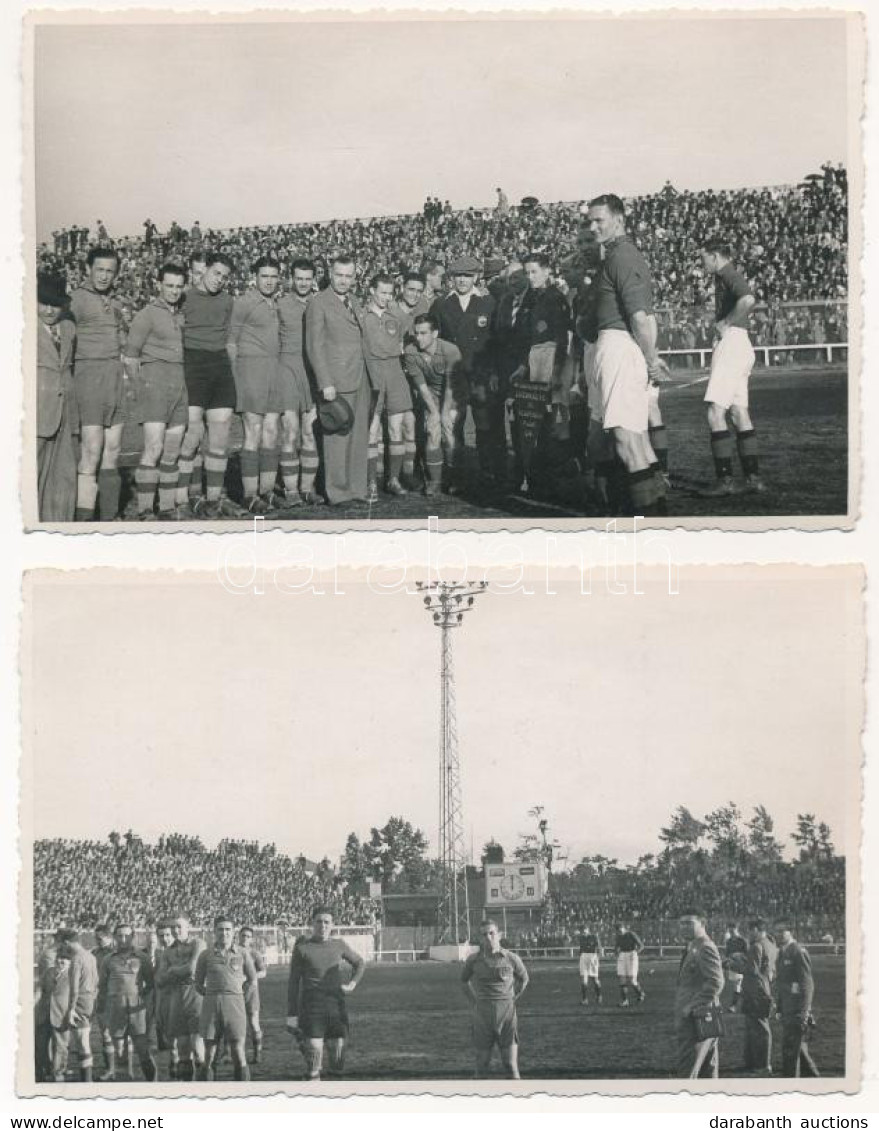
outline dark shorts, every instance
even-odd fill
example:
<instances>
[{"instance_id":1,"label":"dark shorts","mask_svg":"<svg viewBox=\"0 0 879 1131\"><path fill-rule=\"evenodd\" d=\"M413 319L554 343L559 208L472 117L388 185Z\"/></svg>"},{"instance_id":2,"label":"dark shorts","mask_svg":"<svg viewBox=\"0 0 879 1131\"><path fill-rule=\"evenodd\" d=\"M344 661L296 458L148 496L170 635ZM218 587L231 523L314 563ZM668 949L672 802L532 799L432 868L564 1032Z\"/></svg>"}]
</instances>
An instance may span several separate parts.
<instances>
[{"instance_id":1,"label":"dark shorts","mask_svg":"<svg viewBox=\"0 0 879 1131\"><path fill-rule=\"evenodd\" d=\"M243 413L253 413L261 415L280 413L283 409L279 362L277 358L258 356L256 357L238 357L236 367L237 410Z\"/></svg>"},{"instance_id":2,"label":"dark shorts","mask_svg":"<svg viewBox=\"0 0 879 1131\"><path fill-rule=\"evenodd\" d=\"M114 1039L120 1040L126 1036L145 1036L147 1032L147 1009L145 1001L137 997L132 998L124 997L109 997L107 1001L104 1017L107 1028Z\"/></svg>"},{"instance_id":3,"label":"dark shorts","mask_svg":"<svg viewBox=\"0 0 879 1131\"><path fill-rule=\"evenodd\" d=\"M515 1004L512 1000L488 1000L477 1003L473 1017L472 1034L474 1047L481 1050L492 1049L496 1043L499 1048L507 1048L518 1041L517 1018Z\"/></svg>"},{"instance_id":4,"label":"dark shorts","mask_svg":"<svg viewBox=\"0 0 879 1131\"><path fill-rule=\"evenodd\" d=\"M201 1016L202 998L193 985L187 984L176 989L172 998L169 1013L169 1037L182 1037L199 1034L199 1029Z\"/></svg>"},{"instance_id":5,"label":"dark shorts","mask_svg":"<svg viewBox=\"0 0 879 1131\"><path fill-rule=\"evenodd\" d=\"M107 428L122 424L124 404L123 368L121 360L97 360L79 359L75 365L74 385L80 426L99 426Z\"/></svg>"},{"instance_id":6,"label":"dark shorts","mask_svg":"<svg viewBox=\"0 0 879 1131\"><path fill-rule=\"evenodd\" d=\"M281 353L279 361L279 383L282 411L308 412L313 407L313 398L305 366L301 358L295 355Z\"/></svg>"},{"instance_id":7,"label":"dark shorts","mask_svg":"<svg viewBox=\"0 0 879 1131\"><path fill-rule=\"evenodd\" d=\"M391 376L380 375L375 385L370 381L374 390L378 395L378 400L374 412L387 412L390 416L413 411L413 402L409 383L400 367L399 374L395 373Z\"/></svg>"},{"instance_id":8,"label":"dark shorts","mask_svg":"<svg viewBox=\"0 0 879 1131\"><path fill-rule=\"evenodd\" d=\"M204 996L201 1008L199 1031L204 1040L217 1041L224 1037L229 1041L243 1041L246 1037L247 1023L243 995L232 993L208 993Z\"/></svg>"},{"instance_id":9,"label":"dark shorts","mask_svg":"<svg viewBox=\"0 0 879 1131\"><path fill-rule=\"evenodd\" d=\"M188 407L187 392L182 364L158 360L142 363L137 395L137 415L140 423L162 423L169 427L185 426L188 421Z\"/></svg>"},{"instance_id":10,"label":"dark shorts","mask_svg":"<svg viewBox=\"0 0 879 1131\"><path fill-rule=\"evenodd\" d=\"M343 1039L347 1037L349 1029L349 1023L346 1004L342 996L320 996L303 1002L302 1012L299 1021L300 1029L306 1038L315 1039Z\"/></svg>"},{"instance_id":11,"label":"dark shorts","mask_svg":"<svg viewBox=\"0 0 879 1131\"><path fill-rule=\"evenodd\" d=\"M184 349L184 372L189 406L205 410L218 409L234 409L237 402L236 388L228 355L223 351L215 351Z\"/></svg>"}]
</instances>

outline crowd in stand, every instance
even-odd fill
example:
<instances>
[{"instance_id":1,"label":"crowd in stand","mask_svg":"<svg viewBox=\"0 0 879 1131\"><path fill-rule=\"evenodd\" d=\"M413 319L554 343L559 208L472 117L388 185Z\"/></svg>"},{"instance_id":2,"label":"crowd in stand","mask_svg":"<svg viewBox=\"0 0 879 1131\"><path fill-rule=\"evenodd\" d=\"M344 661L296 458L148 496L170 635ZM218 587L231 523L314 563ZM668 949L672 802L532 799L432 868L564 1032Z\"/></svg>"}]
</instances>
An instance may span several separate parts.
<instances>
[{"instance_id":1,"label":"crowd in stand","mask_svg":"<svg viewBox=\"0 0 879 1131\"><path fill-rule=\"evenodd\" d=\"M739 922L758 914L770 921L787 916L795 920L802 938L818 942L828 933L837 942L845 933L845 859L836 857L812 868L790 863L776 867L768 875L720 881L707 875L670 883L668 875L657 869L640 873L621 873L613 884L585 885L581 893L552 891L543 907L539 926L518 938L519 946L567 946L575 943L578 933L587 925L595 929L609 946L619 923L629 924L648 943L659 943L663 923L674 923L679 915L689 907L700 906L720 932L731 921Z\"/></svg>"},{"instance_id":2,"label":"crowd in stand","mask_svg":"<svg viewBox=\"0 0 879 1131\"><path fill-rule=\"evenodd\" d=\"M379 906L367 897L350 891L326 860L317 866L300 857L295 859L278 852L275 846L224 839L213 849L206 848L199 839L175 834L160 837L155 844L147 844L129 832L124 838L114 834L107 841L39 840L34 845L34 924L37 929L55 928L61 924L88 929L101 922L128 922L142 926L167 915L186 914L195 925L207 925L220 910L238 923L271 924L283 920L294 925L308 922L314 904L330 905L338 923L372 926L376 921Z\"/></svg>"},{"instance_id":3,"label":"crowd in stand","mask_svg":"<svg viewBox=\"0 0 879 1131\"><path fill-rule=\"evenodd\" d=\"M796 186L725 191L676 191L669 183L659 193L627 199L630 232L652 266L665 348L696 348L711 341L710 301L714 282L703 273L697 251L706 238L718 234L730 239L759 303L755 326L755 344L774 345L845 340L845 300L847 293L847 178L844 168L827 165ZM143 236L113 236L100 219L93 228L82 226L57 230L37 251L39 270L65 274L70 291L84 280L87 251L94 246L115 246L123 262L114 288L128 320L153 297L157 269L166 259L184 260L197 248L230 254L235 266L230 292L240 295L249 284L252 266L261 255L272 254L286 271L294 259L303 256L317 261L318 286L326 282L328 262L339 249L356 256L358 288L362 298L370 278L384 270L397 277L431 259L446 264L461 256L473 256L496 269L530 251L546 251L561 282L576 285L575 265L582 219L579 202L540 205L531 199L511 208L504 197L497 207L455 209L430 197L421 213L401 216L245 227L218 231L195 222L186 230L176 220L161 234L151 219L144 222ZM780 307L778 304L837 301L828 311Z\"/></svg>"}]
</instances>

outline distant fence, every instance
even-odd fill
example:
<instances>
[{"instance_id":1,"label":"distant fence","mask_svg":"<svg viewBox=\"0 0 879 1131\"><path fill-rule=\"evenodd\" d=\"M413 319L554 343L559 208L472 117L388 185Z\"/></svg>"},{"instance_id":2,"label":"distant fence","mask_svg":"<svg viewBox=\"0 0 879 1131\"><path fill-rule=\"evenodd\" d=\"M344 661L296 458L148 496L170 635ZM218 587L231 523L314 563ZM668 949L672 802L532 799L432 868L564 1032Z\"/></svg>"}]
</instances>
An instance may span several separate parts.
<instances>
[{"instance_id":1,"label":"distant fence","mask_svg":"<svg viewBox=\"0 0 879 1131\"><path fill-rule=\"evenodd\" d=\"M548 947L523 947L512 947L522 959L537 960L564 960L577 958L579 954L578 946ZM671 942L660 945L648 945L640 952L642 960L650 958L662 959L679 957L683 946L681 942ZM844 956L846 951L845 943L808 943L809 954L814 957L819 955ZM605 961L614 961L612 955L608 954Z\"/></svg>"},{"instance_id":2,"label":"distant fence","mask_svg":"<svg viewBox=\"0 0 879 1131\"><path fill-rule=\"evenodd\" d=\"M754 345L758 364L768 367L773 365L772 358L779 358L774 364L842 364L848 361L848 342L836 343L781 345ZM693 368L707 368L713 353L712 347L687 349L659 349L660 356L669 359L680 359ZM682 367L674 364L674 368Z\"/></svg>"}]
</instances>

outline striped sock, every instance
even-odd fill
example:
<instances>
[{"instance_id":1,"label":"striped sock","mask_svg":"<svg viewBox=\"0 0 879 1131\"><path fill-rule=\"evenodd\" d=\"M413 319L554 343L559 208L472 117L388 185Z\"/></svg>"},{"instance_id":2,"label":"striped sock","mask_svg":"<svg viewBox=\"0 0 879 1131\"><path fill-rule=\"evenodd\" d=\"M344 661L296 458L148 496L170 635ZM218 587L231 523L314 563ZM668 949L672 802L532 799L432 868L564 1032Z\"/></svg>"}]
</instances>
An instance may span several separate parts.
<instances>
[{"instance_id":1,"label":"striped sock","mask_svg":"<svg viewBox=\"0 0 879 1131\"><path fill-rule=\"evenodd\" d=\"M175 495L175 504L182 505L186 503L188 499L193 469L193 458L189 458L181 456L178 461L178 478L177 487Z\"/></svg>"},{"instance_id":2,"label":"striped sock","mask_svg":"<svg viewBox=\"0 0 879 1131\"><path fill-rule=\"evenodd\" d=\"M121 477L118 469L100 469L98 476L98 490L99 512L101 521L111 521L116 519L119 513L119 509L121 489Z\"/></svg>"},{"instance_id":3,"label":"striped sock","mask_svg":"<svg viewBox=\"0 0 879 1131\"><path fill-rule=\"evenodd\" d=\"M89 521L93 520L98 491L97 477L93 474L77 473L77 491L75 515L75 521Z\"/></svg>"},{"instance_id":4,"label":"striped sock","mask_svg":"<svg viewBox=\"0 0 879 1131\"><path fill-rule=\"evenodd\" d=\"M758 448L755 430L740 431L737 436L737 448L743 472L746 476L758 475L759 464L757 452Z\"/></svg>"},{"instance_id":5,"label":"striped sock","mask_svg":"<svg viewBox=\"0 0 879 1131\"><path fill-rule=\"evenodd\" d=\"M208 451L204 459L206 486L206 496L208 500L213 501L219 500L224 483L228 458L223 452Z\"/></svg>"},{"instance_id":6,"label":"striped sock","mask_svg":"<svg viewBox=\"0 0 879 1131\"><path fill-rule=\"evenodd\" d=\"M429 482L434 483L440 483L442 478L443 458L442 449L439 447L427 447L425 454L425 465Z\"/></svg>"},{"instance_id":7,"label":"striped sock","mask_svg":"<svg viewBox=\"0 0 879 1131\"><path fill-rule=\"evenodd\" d=\"M299 481L300 465L298 457L291 453L281 453L279 461L280 471L285 490L289 494L296 495L299 490Z\"/></svg>"},{"instance_id":8,"label":"striped sock","mask_svg":"<svg viewBox=\"0 0 879 1131\"><path fill-rule=\"evenodd\" d=\"M154 505L157 485L159 480L159 472L156 468L141 464L139 464L135 472L138 514L152 513Z\"/></svg>"},{"instance_id":9,"label":"striped sock","mask_svg":"<svg viewBox=\"0 0 879 1131\"><path fill-rule=\"evenodd\" d=\"M261 448L259 452L259 493L264 496L275 490L279 466L279 449L275 448Z\"/></svg>"},{"instance_id":10,"label":"striped sock","mask_svg":"<svg viewBox=\"0 0 879 1131\"><path fill-rule=\"evenodd\" d=\"M315 478L319 467L319 457L316 449L310 450L302 449L300 453L301 467L301 490L303 494L309 493L313 490Z\"/></svg>"},{"instance_id":11,"label":"striped sock","mask_svg":"<svg viewBox=\"0 0 879 1131\"><path fill-rule=\"evenodd\" d=\"M160 462L158 470L159 490L159 511L169 511L174 508L178 481L178 469L176 463L166 462Z\"/></svg>"},{"instance_id":12,"label":"striped sock","mask_svg":"<svg viewBox=\"0 0 879 1131\"><path fill-rule=\"evenodd\" d=\"M665 425L657 425L648 428L650 442L655 454L660 467L663 472L668 471L668 445L667 430Z\"/></svg>"},{"instance_id":13,"label":"striped sock","mask_svg":"<svg viewBox=\"0 0 879 1131\"><path fill-rule=\"evenodd\" d=\"M716 474L718 479L732 479L733 471L732 463L733 449L732 439L729 430L711 431L711 447L714 460Z\"/></svg>"},{"instance_id":14,"label":"striped sock","mask_svg":"<svg viewBox=\"0 0 879 1131\"><path fill-rule=\"evenodd\" d=\"M197 452L192 459L192 471L189 486L189 495L190 499L196 499L202 497L204 491L203 472L206 472L206 461L201 452Z\"/></svg>"},{"instance_id":15,"label":"striped sock","mask_svg":"<svg viewBox=\"0 0 879 1131\"><path fill-rule=\"evenodd\" d=\"M405 445L401 442L392 442L389 445L389 455L388 476L389 480L399 480L400 473L402 468L405 452Z\"/></svg>"}]
</instances>

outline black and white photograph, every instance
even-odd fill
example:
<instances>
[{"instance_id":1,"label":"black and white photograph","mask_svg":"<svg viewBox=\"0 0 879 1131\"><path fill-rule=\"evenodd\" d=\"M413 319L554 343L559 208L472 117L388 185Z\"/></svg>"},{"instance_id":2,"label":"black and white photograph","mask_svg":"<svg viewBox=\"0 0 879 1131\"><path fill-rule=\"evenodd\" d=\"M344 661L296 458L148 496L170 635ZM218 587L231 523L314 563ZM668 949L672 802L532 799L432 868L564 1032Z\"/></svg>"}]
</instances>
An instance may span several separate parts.
<instances>
[{"instance_id":1,"label":"black and white photograph","mask_svg":"<svg viewBox=\"0 0 879 1131\"><path fill-rule=\"evenodd\" d=\"M860 1084L859 851L864 662L863 572L858 566L682 566L672 585L665 571L537 574L517 588L485 574L378 583L363 572L320 576L308 592L271 584L260 594L233 592L209 572L39 571L27 574L24 595L18 1095L56 1097L462 1094L637 1095L682 1091L745 1094L854 1092Z\"/></svg>"},{"instance_id":2,"label":"black and white photograph","mask_svg":"<svg viewBox=\"0 0 879 1131\"><path fill-rule=\"evenodd\" d=\"M601 528L609 519L639 515L652 525L741 530L850 528L858 515L858 408L864 38L861 14L812 10L591 15L576 12L239 14L72 13L31 11L25 23L25 406L22 500L26 528L72 531L236 530L257 517L285 528L416 528L435 515L443 529Z\"/></svg>"}]
</instances>

